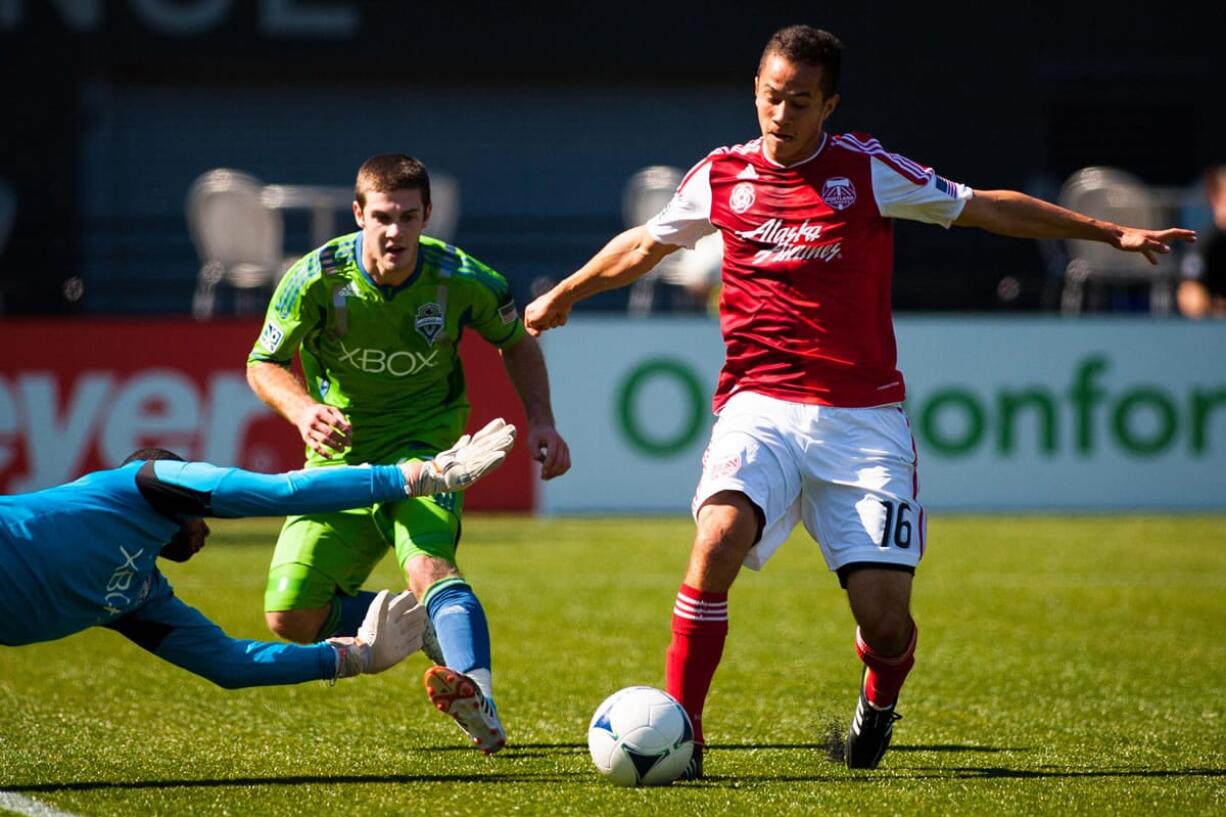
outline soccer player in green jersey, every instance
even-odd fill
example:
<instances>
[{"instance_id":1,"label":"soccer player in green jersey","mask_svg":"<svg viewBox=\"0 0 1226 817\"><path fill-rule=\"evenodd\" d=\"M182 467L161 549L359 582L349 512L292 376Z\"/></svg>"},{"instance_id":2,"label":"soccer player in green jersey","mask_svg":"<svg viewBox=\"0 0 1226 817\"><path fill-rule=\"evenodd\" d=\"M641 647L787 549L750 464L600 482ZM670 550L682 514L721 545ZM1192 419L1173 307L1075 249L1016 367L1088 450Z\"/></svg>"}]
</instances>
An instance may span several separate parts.
<instances>
[{"instance_id":1,"label":"soccer player in green jersey","mask_svg":"<svg viewBox=\"0 0 1226 817\"><path fill-rule=\"evenodd\" d=\"M431 214L429 177L422 163L404 154L383 154L368 159L358 171L353 209L359 232L337 237L305 256L286 273L273 296L262 332L248 359L248 382L257 395L296 427L306 445L307 467L360 463L385 464L412 458L426 459L447 448L464 428L470 410L458 348L461 333L469 327L498 349L527 413L526 441L546 480L564 474L570 467L568 446L554 427L545 362L537 342L525 332L505 278L461 250L422 234ZM462 494L441 494L381 504L371 509L287 517L276 546L265 595L266 620L272 632L299 643L352 634L373 595L359 588L389 546L393 546L410 588L426 607L438 641L424 682L433 705L455 719L487 755L503 747L506 737L493 703L488 625L482 606L456 564ZM305 384L289 369L295 350L300 354Z\"/></svg>"}]
</instances>

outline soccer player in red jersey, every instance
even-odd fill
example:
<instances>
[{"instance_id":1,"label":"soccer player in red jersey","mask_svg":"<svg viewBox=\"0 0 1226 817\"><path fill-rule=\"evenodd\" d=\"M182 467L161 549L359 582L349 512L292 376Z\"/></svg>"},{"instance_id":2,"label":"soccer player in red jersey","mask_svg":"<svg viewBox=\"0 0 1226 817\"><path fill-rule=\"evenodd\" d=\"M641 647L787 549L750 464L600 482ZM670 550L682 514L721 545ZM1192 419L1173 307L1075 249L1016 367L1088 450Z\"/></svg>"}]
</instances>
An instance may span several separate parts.
<instances>
[{"instance_id":1,"label":"soccer player in red jersey","mask_svg":"<svg viewBox=\"0 0 1226 817\"><path fill-rule=\"evenodd\" d=\"M891 739L899 691L914 662L918 631L910 612L911 580L925 549L925 513L919 501L915 445L903 407L904 381L898 369L891 318L893 218L971 227L1014 237L1097 240L1155 261L1175 241L1195 241L1195 233L1182 229L1148 230L1102 222L1010 190L973 190L887 149L867 134L828 134L822 126L836 107L842 44L833 35L806 25L776 31L763 51L754 85L761 138L713 151L689 172L664 210L645 224L618 235L585 265L527 307L524 323L533 335L565 324L574 303L595 293L630 284L669 254L718 229L724 240L720 318L727 354L714 399L716 421L693 504L697 531L683 582L676 598L666 669L667 688L692 715L697 748L686 778L702 776L702 709L728 632L728 592L742 565L760 569L799 521L804 523L847 593L857 628L854 647L864 666L859 698L845 745L849 768L876 768Z\"/></svg>"}]
</instances>

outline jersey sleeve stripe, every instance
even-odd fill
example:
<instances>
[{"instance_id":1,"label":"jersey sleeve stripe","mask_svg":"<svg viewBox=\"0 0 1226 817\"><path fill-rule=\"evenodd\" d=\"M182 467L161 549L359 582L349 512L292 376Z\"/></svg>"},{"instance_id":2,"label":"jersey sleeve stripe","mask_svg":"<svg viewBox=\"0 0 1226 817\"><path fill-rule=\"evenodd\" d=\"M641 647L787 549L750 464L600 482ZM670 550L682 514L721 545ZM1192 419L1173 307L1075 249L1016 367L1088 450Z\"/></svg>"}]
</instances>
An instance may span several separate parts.
<instances>
[{"instance_id":1,"label":"jersey sleeve stripe","mask_svg":"<svg viewBox=\"0 0 1226 817\"><path fill-rule=\"evenodd\" d=\"M848 134L836 136L836 141L845 148L852 151L872 156L885 163L916 184L925 184L933 175L932 169L923 166L903 156L886 151L876 139L862 140Z\"/></svg>"},{"instance_id":2,"label":"jersey sleeve stripe","mask_svg":"<svg viewBox=\"0 0 1226 817\"><path fill-rule=\"evenodd\" d=\"M908 175L914 175L927 179L931 173L931 169L900 155L886 151L877 139L861 140L851 135L846 134L837 138L847 146L858 152L866 153L881 158L891 165L901 170L909 170Z\"/></svg>"},{"instance_id":3,"label":"jersey sleeve stripe","mask_svg":"<svg viewBox=\"0 0 1226 817\"><path fill-rule=\"evenodd\" d=\"M284 319L288 317L302 294L310 283L322 273L318 253L313 253L293 267L288 277L278 289L278 294L274 304L274 308L280 318Z\"/></svg>"}]
</instances>

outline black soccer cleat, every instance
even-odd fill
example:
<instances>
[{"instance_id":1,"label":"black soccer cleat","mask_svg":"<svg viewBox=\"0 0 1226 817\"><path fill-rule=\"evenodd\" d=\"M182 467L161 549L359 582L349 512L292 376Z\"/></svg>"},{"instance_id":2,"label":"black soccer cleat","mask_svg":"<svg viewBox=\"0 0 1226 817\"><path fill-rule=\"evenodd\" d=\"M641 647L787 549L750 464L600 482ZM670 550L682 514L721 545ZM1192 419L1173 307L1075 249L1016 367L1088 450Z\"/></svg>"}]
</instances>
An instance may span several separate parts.
<instances>
[{"instance_id":1,"label":"black soccer cleat","mask_svg":"<svg viewBox=\"0 0 1226 817\"><path fill-rule=\"evenodd\" d=\"M696 742L693 746L693 752L689 762L677 779L681 781L697 780L703 778L703 755L704 745Z\"/></svg>"},{"instance_id":2,"label":"black soccer cleat","mask_svg":"<svg viewBox=\"0 0 1226 817\"><path fill-rule=\"evenodd\" d=\"M895 712L894 704L882 710L869 703L861 685L857 707L847 737L845 751L846 766L851 769L872 769L877 767L888 747L892 738L894 722L902 717Z\"/></svg>"}]
</instances>

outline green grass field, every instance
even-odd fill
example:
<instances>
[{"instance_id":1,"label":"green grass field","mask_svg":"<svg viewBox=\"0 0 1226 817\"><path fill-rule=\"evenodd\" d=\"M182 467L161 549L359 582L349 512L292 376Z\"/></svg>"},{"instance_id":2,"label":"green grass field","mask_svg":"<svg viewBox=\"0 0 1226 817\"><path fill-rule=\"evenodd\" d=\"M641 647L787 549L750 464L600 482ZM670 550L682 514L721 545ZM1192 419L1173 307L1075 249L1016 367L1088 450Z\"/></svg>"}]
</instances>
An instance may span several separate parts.
<instances>
[{"instance_id":1,"label":"green grass field","mask_svg":"<svg viewBox=\"0 0 1226 817\"><path fill-rule=\"evenodd\" d=\"M78 815L516 814L653 815L782 814L913 815L1226 814L1226 517L939 517L933 520L913 604L921 629L917 666L903 694L894 746L879 771L852 773L828 759L823 746L832 723L845 732L859 675L845 599L815 550L798 534L762 574L744 574L731 597L731 638L706 713L708 737L707 780L652 790L615 789L596 774L586 753L586 721L601 698L630 683L660 684L672 602L689 544L687 520L548 520L474 515L466 519L462 562L490 613L494 642L496 692L512 741L502 754L489 759L466 747L455 724L429 708L418 679L427 662L420 654L382 676L229 693L154 659L109 631L94 631L52 644L0 651L0 789ZM237 635L262 638L261 593L275 522L218 523L209 547L190 564L167 569L178 593ZM396 585L395 565L387 559L370 585Z\"/></svg>"}]
</instances>

